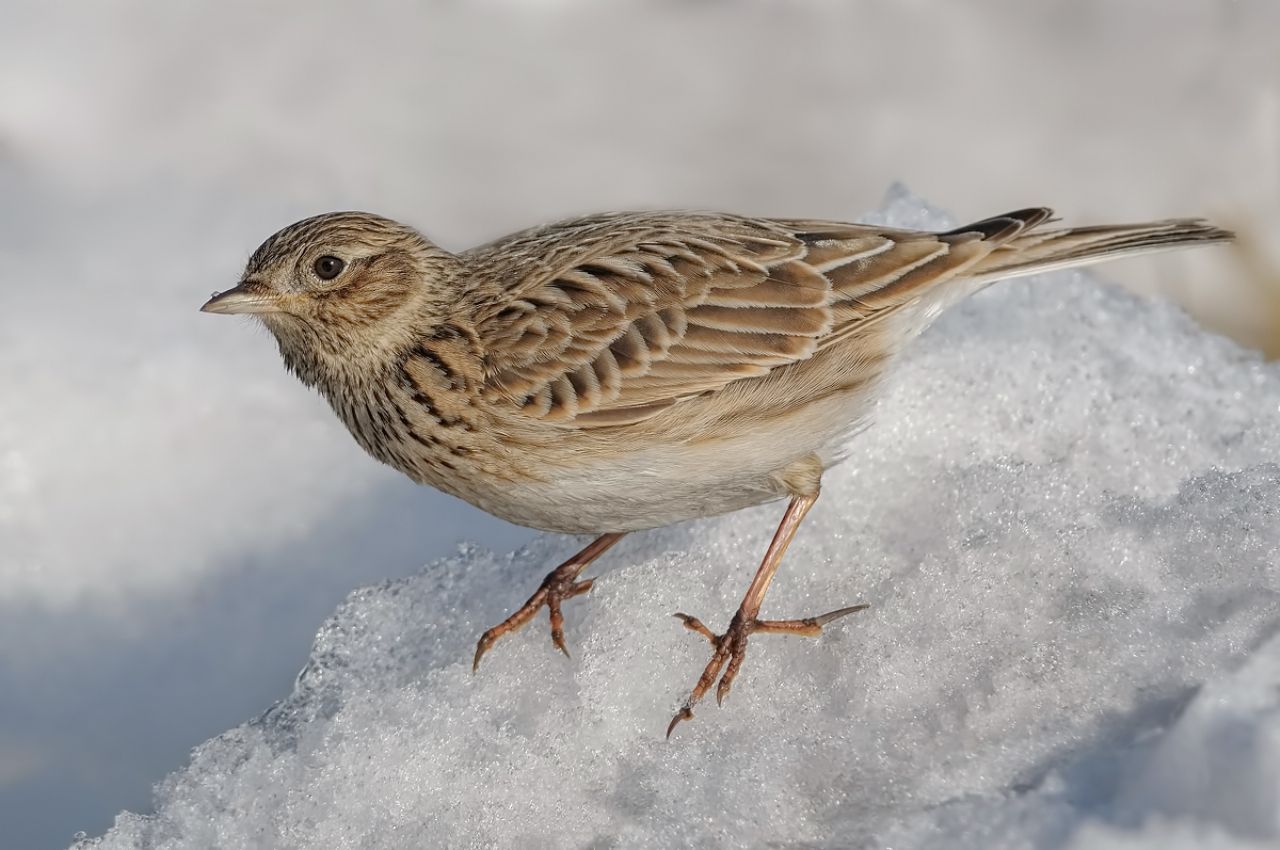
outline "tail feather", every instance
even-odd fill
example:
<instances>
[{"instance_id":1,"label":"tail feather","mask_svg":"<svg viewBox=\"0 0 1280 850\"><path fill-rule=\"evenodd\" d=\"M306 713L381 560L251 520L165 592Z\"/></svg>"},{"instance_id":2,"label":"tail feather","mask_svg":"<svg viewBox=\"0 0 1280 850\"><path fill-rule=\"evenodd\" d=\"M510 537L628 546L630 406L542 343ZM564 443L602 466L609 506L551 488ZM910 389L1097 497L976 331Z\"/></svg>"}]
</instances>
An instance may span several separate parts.
<instances>
[{"instance_id":1,"label":"tail feather","mask_svg":"<svg viewBox=\"0 0 1280 850\"><path fill-rule=\"evenodd\" d=\"M1095 226L1039 231L1030 230L1034 225L1023 227L1020 232L1004 241L973 268L972 277L976 282L986 282L1085 265L1121 257L1166 250L1179 247L1232 241L1234 234L1200 219L1171 219L1148 223ZM963 232L970 228L960 228L952 233Z\"/></svg>"}]
</instances>

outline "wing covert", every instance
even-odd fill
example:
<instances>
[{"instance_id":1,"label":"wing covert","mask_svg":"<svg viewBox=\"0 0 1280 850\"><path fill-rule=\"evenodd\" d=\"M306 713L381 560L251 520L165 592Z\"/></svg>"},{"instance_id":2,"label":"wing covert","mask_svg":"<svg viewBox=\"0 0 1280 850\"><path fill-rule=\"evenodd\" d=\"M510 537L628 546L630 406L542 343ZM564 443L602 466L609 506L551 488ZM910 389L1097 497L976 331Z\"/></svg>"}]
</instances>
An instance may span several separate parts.
<instances>
[{"instance_id":1,"label":"wing covert","mask_svg":"<svg viewBox=\"0 0 1280 850\"><path fill-rule=\"evenodd\" d=\"M519 234L479 250L470 258L499 295L481 306L476 328L485 351L485 392L490 401L508 404L527 416L572 427L596 427L642 421L679 402L807 360L815 352L849 337L861 324L919 300L926 291L964 272L1035 221L1025 211L941 234L819 221L755 219L707 214L616 214L572 221Z\"/></svg>"}]
</instances>

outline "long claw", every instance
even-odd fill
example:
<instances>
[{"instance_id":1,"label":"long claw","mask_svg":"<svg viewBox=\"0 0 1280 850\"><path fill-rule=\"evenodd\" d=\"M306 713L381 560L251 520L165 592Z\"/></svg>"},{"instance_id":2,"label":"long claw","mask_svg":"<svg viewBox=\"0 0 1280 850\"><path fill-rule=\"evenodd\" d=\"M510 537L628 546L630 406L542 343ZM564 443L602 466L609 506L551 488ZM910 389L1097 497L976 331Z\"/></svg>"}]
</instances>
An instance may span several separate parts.
<instances>
[{"instance_id":1,"label":"long claw","mask_svg":"<svg viewBox=\"0 0 1280 850\"><path fill-rule=\"evenodd\" d=\"M846 607L829 612L829 613L812 618L819 627L824 626L833 621L848 615L868 609L870 606L867 604L860 604L852 606Z\"/></svg>"},{"instance_id":2,"label":"long claw","mask_svg":"<svg viewBox=\"0 0 1280 850\"><path fill-rule=\"evenodd\" d=\"M478 667L482 658L492 646L496 639L492 634L492 629L484 633L478 641L473 660L472 671L474 675L478 670Z\"/></svg>"},{"instance_id":3,"label":"long claw","mask_svg":"<svg viewBox=\"0 0 1280 850\"><path fill-rule=\"evenodd\" d=\"M807 618L790 620L758 620L753 623L750 630L754 632L789 634L812 637L820 635L824 626L835 620L853 613L867 609L869 605L861 604L835 610L819 616Z\"/></svg>"},{"instance_id":4,"label":"long claw","mask_svg":"<svg viewBox=\"0 0 1280 850\"><path fill-rule=\"evenodd\" d=\"M673 731L680 722L686 720L691 720L693 717L693 710L687 705L681 708L673 717L668 726L666 732L666 739L669 740Z\"/></svg>"}]
</instances>

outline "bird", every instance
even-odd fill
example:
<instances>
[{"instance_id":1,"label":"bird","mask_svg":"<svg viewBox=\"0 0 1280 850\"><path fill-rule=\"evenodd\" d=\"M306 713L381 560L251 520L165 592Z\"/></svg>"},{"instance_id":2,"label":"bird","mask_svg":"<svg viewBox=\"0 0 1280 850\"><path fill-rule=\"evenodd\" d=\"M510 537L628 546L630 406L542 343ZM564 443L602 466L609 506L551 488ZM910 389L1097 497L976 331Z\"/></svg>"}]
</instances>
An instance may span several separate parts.
<instances>
[{"instance_id":1,"label":"bird","mask_svg":"<svg viewBox=\"0 0 1280 850\"><path fill-rule=\"evenodd\" d=\"M411 226L367 212L334 212L307 218L279 230L254 251L238 284L203 303L205 313L253 315L274 335L286 369L322 395L362 448L378 461L509 522L545 531L593 536L592 542L547 574L532 596L508 618L479 636L472 670L495 643L548 609L552 643L567 655L562 604L592 589L583 571L627 534L785 499L781 520L737 610L720 634L686 613L676 614L686 628L709 640L712 656L665 730L668 738L715 684L718 704L728 696L753 634L819 635L828 624L868 607L850 604L816 616L776 620L760 618L761 605L789 544L818 498L824 471L848 457L857 432L868 426L895 359L944 309L995 282L1147 252L1229 241L1234 235L1199 218L1079 227L1060 227L1049 208L1032 206L940 232L841 222L692 211L615 212L569 219L531 228L456 254L437 246Z\"/></svg>"}]
</instances>

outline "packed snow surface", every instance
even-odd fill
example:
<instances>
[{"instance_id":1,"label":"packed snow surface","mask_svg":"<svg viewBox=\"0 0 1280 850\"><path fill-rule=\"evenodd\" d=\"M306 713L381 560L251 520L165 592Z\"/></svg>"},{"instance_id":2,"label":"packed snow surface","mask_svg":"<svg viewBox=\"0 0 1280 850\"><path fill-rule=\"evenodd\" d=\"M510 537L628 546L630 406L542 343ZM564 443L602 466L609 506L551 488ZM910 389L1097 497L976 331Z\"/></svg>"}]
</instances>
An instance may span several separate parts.
<instances>
[{"instance_id":1,"label":"packed snow surface","mask_svg":"<svg viewBox=\"0 0 1280 850\"><path fill-rule=\"evenodd\" d=\"M872 606L812 639L757 636L726 705L709 701L666 742L662 732L708 658L709 646L669 616L686 610L720 629L736 607L781 512L778 504L630 537L598 563L594 591L567 604L570 661L551 648L544 617L498 645L474 676L469 662L476 635L523 601L547 570L583 541L548 535L510 556L474 546L409 578L355 591L322 628L293 694L263 716L208 742L157 788L154 815L127 814L86 848L734 847L1077 848L1266 847L1280 842L1280 371L1197 327L1174 308L1138 299L1077 272L999 284L951 311L910 348L850 461L826 474L823 496L791 549L763 610L767 617L803 616L862 601ZM947 219L900 191L881 220L904 226L947 226Z\"/></svg>"}]
</instances>

